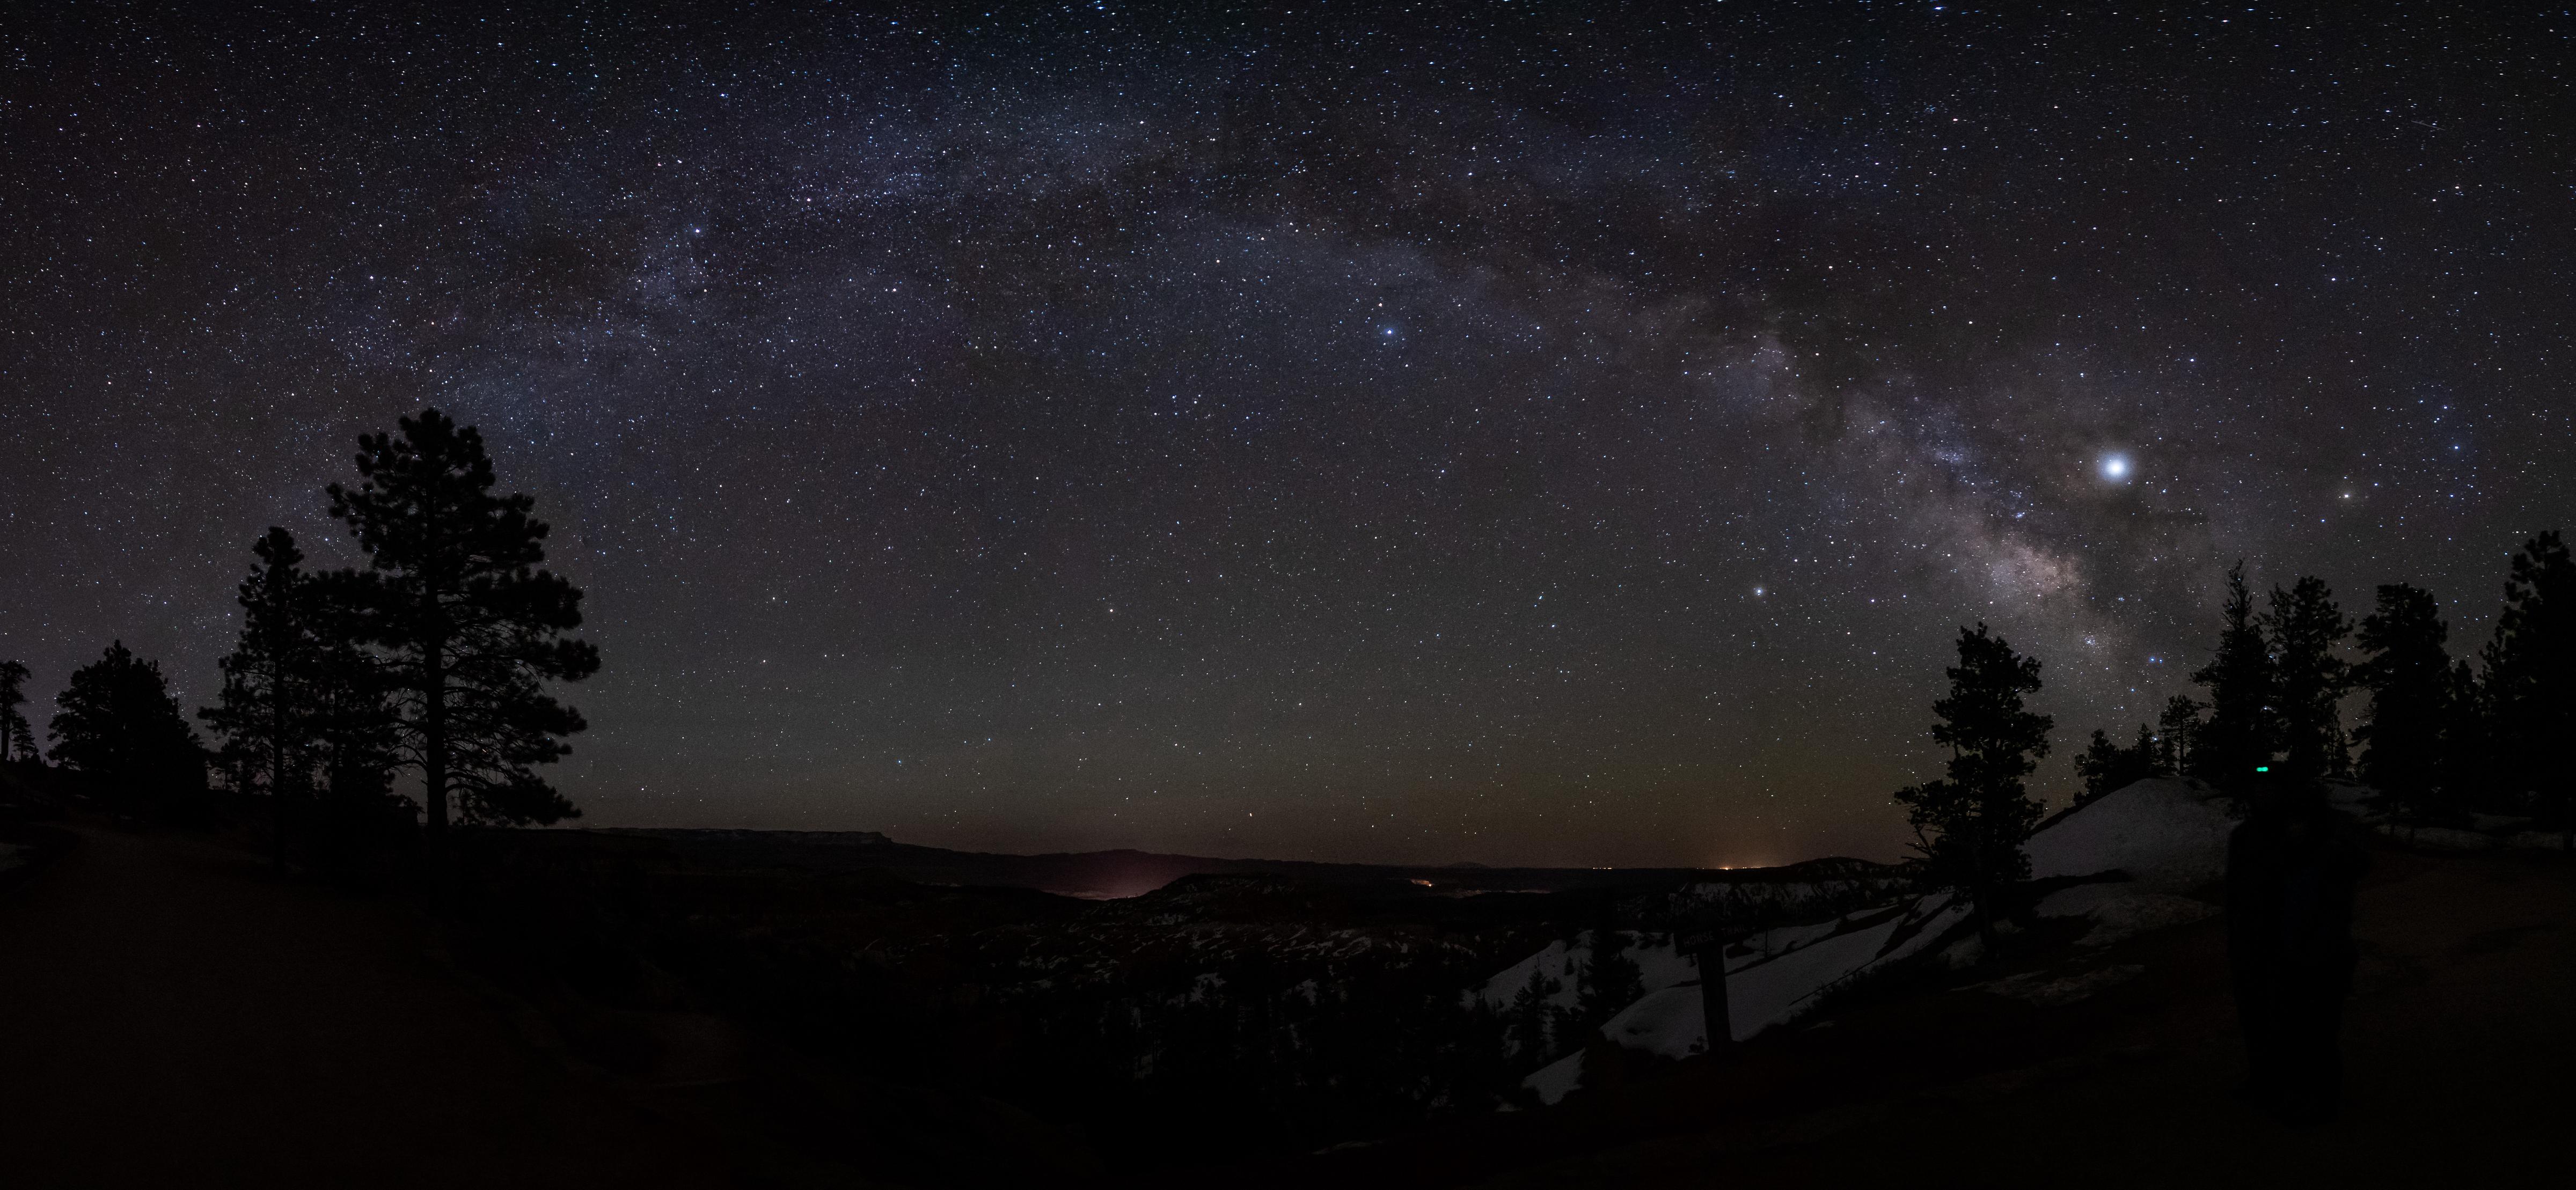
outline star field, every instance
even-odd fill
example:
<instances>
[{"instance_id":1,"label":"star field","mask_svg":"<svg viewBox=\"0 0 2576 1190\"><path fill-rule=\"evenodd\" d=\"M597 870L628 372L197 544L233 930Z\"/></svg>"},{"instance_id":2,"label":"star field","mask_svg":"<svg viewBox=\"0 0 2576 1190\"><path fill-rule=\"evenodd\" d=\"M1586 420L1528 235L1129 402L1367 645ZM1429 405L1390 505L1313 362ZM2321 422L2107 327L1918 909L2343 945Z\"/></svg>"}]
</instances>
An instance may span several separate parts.
<instances>
[{"instance_id":1,"label":"star field","mask_svg":"<svg viewBox=\"0 0 2576 1190\"><path fill-rule=\"evenodd\" d=\"M192 708L210 699L250 541L274 522L339 561L320 487L349 475L355 436L431 403L486 431L506 484L535 494L606 666L570 696L592 722L558 779L594 824L883 829L909 841L1024 851L1114 846L1297 858L1743 864L1902 848L1890 790L1933 771L1927 710L1957 626L1982 618L2042 660L2060 743L2040 786L2063 797L2083 733L2149 721L2214 639L2219 577L2240 556L2259 585L2317 572L2353 610L2376 582L2415 581L2447 601L2455 642L2481 640L2522 537L2570 520L2568 15L2551 10L2317 18L2243 6L2029 16L1956 5L1297 5L1272 8L1081 6L291 10L220 17L67 7L11 22L0 82L0 655L26 659L46 692L115 636L165 664Z\"/></svg>"}]
</instances>

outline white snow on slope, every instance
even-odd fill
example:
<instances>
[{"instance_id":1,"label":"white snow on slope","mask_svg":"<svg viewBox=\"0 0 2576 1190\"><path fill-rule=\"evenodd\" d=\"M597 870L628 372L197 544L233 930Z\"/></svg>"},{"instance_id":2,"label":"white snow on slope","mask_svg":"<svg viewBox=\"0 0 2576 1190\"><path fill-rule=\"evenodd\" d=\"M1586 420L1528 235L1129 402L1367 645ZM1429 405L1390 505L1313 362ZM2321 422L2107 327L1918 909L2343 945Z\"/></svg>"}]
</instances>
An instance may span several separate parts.
<instances>
[{"instance_id":1,"label":"white snow on slope","mask_svg":"<svg viewBox=\"0 0 2576 1190\"><path fill-rule=\"evenodd\" d=\"M1561 940L1493 976L1480 988L1470 992L1468 998L1498 1009L1509 1006L1516 995L1529 984L1533 971L1541 971L1562 985L1547 1001L1552 1005L1571 1008L1577 1003L1576 979L1583 965L1590 961L1594 933L1588 930L1570 942ZM1619 933L1627 941L1626 956L1639 965L1643 988L1649 993L1698 977L1697 965L1690 957L1675 950L1668 935L1623 931Z\"/></svg>"},{"instance_id":2,"label":"white snow on slope","mask_svg":"<svg viewBox=\"0 0 2576 1190\"><path fill-rule=\"evenodd\" d=\"M1706 1051L1706 1032L1703 990L1697 981L1653 992L1625 1009L1602 1026L1602 1034L1624 1046L1678 1059Z\"/></svg>"},{"instance_id":3,"label":"white snow on slope","mask_svg":"<svg viewBox=\"0 0 2576 1190\"><path fill-rule=\"evenodd\" d=\"M2227 837L2236 825L2225 800L2203 786L2168 777L2137 782L2082 806L2034 836L2027 847L2035 878L2094 876L2118 870L2131 879L2073 886L2049 896L2039 908L2043 916L2089 916L2096 924L2082 942L2093 946L2212 916L2216 908L2174 893L2224 877ZM1829 990L1867 971L1909 958L1965 923L1966 910L1938 894L1915 900L1890 919L1854 929L1870 912L1753 934L1729 952L1727 994L1733 1038L1741 1042L1803 1015ZM1631 951L1644 967L1655 953L1646 995L1604 1024L1601 1034L1628 1047L1679 1058L1706 1050L1706 1023L1694 963L1661 944ZM1560 942L1499 974L1474 995L1502 1007L1542 964L1568 986L1556 1002L1573 1004L1571 961L1587 954L1579 938L1574 946ZM1525 1079L1543 1102L1556 1103L1580 1084L1583 1058L1578 1050ZM1923 923L1900 944L1890 944L1909 921Z\"/></svg>"},{"instance_id":4,"label":"white snow on slope","mask_svg":"<svg viewBox=\"0 0 2576 1190\"><path fill-rule=\"evenodd\" d=\"M1726 980L1732 1038L1743 1041L1804 1014L1828 990L1867 970L1914 955L1966 920L1964 908L1949 907L1946 893L1919 899L1883 922L1816 941L1774 958L1753 961L1733 970ZM1701 988L1695 980L1653 991L1606 1022L1600 1033L1624 1046L1679 1058L1706 1050L1707 1026ZM1525 1082L1546 1103L1556 1103L1580 1082L1583 1057L1579 1051L1531 1075ZM1919 924L1901 943L1894 940L1897 933Z\"/></svg>"},{"instance_id":5,"label":"white snow on slope","mask_svg":"<svg viewBox=\"0 0 2576 1190\"><path fill-rule=\"evenodd\" d=\"M2143 891L2176 891L2223 878L2228 835L2236 824L2224 799L2204 788L2178 779L2154 778L2127 785L2083 806L2032 837L2026 848L2035 878L2093 875L2112 870L2125 871Z\"/></svg>"},{"instance_id":6,"label":"white snow on slope","mask_svg":"<svg viewBox=\"0 0 2576 1190\"><path fill-rule=\"evenodd\" d=\"M1878 925L1818 941L1770 960L1730 972L1727 978L1728 1008L1733 1039L1742 1041L1803 1014L1823 992L1870 968L1908 958L1966 919L1964 907L1950 907L1948 894L1934 894L1915 901L1900 914ZM1895 935L1908 928L1912 931L1902 943L1895 942Z\"/></svg>"},{"instance_id":7,"label":"white snow on slope","mask_svg":"<svg viewBox=\"0 0 2576 1190\"><path fill-rule=\"evenodd\" d=\"M1728 949L1728 971L1735 972L1822 940L1839 932L1847 921L1868 916L1873 911L1862 911L1811 924L1777 927L1748 936Z\"/></svg>"},{"instance_id":8,"label":"white snow on slope","mask_svg":"<svg viewBox=\"0 0 2576 1190\"><path fill-rule=\"evenodd\" d=\"M1559 1102L1579 1085L1584 1069L1584 1053L1579 1050L1544 1067L1526 1078L1523 1085L1534 1090L1542 1103L1552 1105Z\"/></svg>"},{"instance_id":9,"label":"white snow on slope","mask_svg":"<svg viewBox=\"0 0 2576 1190\"><path fill-rule=\"evenodd\" d=\"M2078 943L2090 947L2105 946L2143 933L2204 920L2222 912L2217 906L2174 894L2140 890L2131 882L2077 884L2048 895L2035 908L2041 917L2089 917L2095 925Z\"/></svg>"}]
</instances>

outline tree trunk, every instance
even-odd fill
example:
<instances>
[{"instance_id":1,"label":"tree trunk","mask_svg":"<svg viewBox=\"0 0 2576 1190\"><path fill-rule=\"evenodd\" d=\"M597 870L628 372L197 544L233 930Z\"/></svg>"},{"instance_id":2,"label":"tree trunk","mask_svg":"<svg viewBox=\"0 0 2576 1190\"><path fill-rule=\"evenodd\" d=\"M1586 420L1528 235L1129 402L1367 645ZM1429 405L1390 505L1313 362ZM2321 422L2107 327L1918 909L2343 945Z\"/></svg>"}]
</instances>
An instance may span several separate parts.
<instances>
[{"instance_id":1,"label":"tree trunk","mask_svg":"<svg viewBox=\"0 0 2576 1190\"><path fill-rule=\"evenodd\" d=\"M434 852L443 846L448 822L448 789L446 723L444 693L443 640L432 640L424 650L424 687L422 755L428 837Z\"/></svg>"},{"instance_id":2,"label":"tree trunk","mask_svg":"<svg viewBox=\"0 0 2576 1190\"><path fill-rule=\"evenodd\" d=\"M423 802L430 812L430 855L443 855L448 837L448 639L438 606L438 585L431 581L427 596L429 639L421 642L420 659L420 776Z\"/></svg>"},{"instance_id":3,"label":"tree trunk","mask_svg":"<svg viewBox=\"0 0 2576 1190\"><path fill-rule=\"evenodd\" d=\"M1713 942L1696 955L1701 978L1707 1053L1715 1054L1732 1049L1731 1009L1727 993L1723 942Z\"/></svg>"},{"instance_id":4,"label":"tree trunk","mask_svg":"<svg viewBox=\"0 0 2576 1190\"><path fill-rule=\"evenodd\" d=\"M285 872L287 847L285 753L285 715L282 690L283 686L278 680L278 670L283 667L273 665L271 675L272 722L271 727L271 786L273 838L273 868L280 873Z\"/></svg>"}]
</instances>

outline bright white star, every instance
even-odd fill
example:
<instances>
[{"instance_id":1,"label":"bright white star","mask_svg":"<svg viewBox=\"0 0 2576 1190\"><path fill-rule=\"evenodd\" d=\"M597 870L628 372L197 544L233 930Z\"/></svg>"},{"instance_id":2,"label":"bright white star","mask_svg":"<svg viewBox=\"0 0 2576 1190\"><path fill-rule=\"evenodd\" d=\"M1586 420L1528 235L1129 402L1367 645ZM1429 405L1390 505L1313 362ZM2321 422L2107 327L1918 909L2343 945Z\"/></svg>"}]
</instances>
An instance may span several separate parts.
<instances>
[{"instance_id":1,"label":"bright white star","mask_svg":"<svg viewBox=\"0 0 2576 1190\"><path fill-rule=\"evenodd\" d=\"M2124 481L2130 476L2130 460L2123 454L2112 454L2104 457L2099 465L2103 478L2113 481Z\"/></svg>"}]
</instances>

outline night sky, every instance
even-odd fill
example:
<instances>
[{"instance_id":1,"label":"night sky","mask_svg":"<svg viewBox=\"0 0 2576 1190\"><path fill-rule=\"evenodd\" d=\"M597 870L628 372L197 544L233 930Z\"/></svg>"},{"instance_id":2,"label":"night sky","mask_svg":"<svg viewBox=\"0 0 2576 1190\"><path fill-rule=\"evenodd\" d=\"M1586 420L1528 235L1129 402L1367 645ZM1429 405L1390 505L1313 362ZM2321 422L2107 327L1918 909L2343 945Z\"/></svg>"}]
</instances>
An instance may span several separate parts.
<instances>
[{"instance_id":1,"label":"night sky","mask_svg":"<svg viewBox=\"0 0 2576 1190\"><path fill-rule=\"evenodd\" d=\"M2242 556L2258 586L2317 572L2358 612L2376 582L2427 584L2451 606L2455 649L2488 633L2509 550L2568 515L2576 194L2565 11L2413 9L2385 22L2218 6L2011 18L1961 5L1301 5L1278 7L579 7L149 14L114 6L14 7L0 27L0 653L31 664L39 703L114 636L164 663L191 708L210 700L252 539L275 522L342 562L320 488L353 475L354 436L431 403L484 428L505 479L554 523L553 562L583 585L604 672L569 693L594 724L555 777L595 824L879 829L913 842L1019 851L1116 846L1296 858L1592 864L1780 862L1833 851L1892 859L1907 838L1891 789L1937 772L1927 712L1958 626L1983 618L2043 662L2060 745L2037 784L2062 801L2085 732L2134 729L2207 657L2224 567Z\"/></svg>"}]
</instances>

